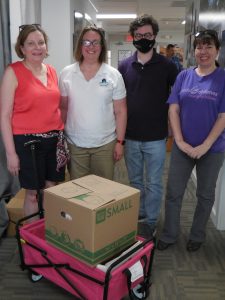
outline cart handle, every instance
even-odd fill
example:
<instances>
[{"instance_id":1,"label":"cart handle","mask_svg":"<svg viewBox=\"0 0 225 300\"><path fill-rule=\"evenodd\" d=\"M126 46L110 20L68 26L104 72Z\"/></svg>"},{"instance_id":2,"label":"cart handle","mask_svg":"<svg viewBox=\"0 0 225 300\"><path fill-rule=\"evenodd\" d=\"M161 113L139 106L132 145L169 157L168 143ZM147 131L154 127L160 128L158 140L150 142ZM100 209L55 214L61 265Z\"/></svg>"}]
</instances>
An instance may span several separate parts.
<instances>
[{"instance_id":1,"label":"cart handle","mask_svg":"<svg viewBox=\"0 0 225 300\"><path fill-rule=\"evenodd\" d=\"M41 143L41 141L39 140L31 140L25 143L24 142L24 147L30 147L30 148L32 155L34 171L35 178L36 184L37 195L38 203L39 212L40 218L42 218L44 217L43 200L43 196L42 192L39 187L39 179L37 166L36 159L36 145Z\"/></svg>"}]
</instances>

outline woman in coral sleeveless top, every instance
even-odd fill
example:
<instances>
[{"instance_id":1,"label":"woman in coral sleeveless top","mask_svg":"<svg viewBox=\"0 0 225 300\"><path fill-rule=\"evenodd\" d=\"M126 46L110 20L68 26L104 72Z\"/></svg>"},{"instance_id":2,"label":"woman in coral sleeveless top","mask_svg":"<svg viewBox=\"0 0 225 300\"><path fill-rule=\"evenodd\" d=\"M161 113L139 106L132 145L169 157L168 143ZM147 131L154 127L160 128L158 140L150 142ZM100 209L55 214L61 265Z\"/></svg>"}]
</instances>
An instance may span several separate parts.
<instances>
[{"instance_id":1,"label":"woman in coral sleeveless top","mask_svg":"<svg viewBox=\"0 0 225 300\"><path fill-rule=\"evenodd\" d=\"M60 93L58 87L58 81L55 69L49 65L42 63L48 54L47 39L47 35L39 24L21 25L15 48L17 55L23 60L10 64L6 69L2 80L1 89L1 128L3 140L5 146L7 159L7 165L10 173L19 177L21 187L26 190L25 196L24 207L25 215L29 215L38 211L37 198L37 188L42 189L55 185L56 183L64 180L66 157L66 152L62 152L63 137L62 130L65 128L61 118L60 107ZM37 186L30 147L25 147L25 144L32 140L38 140L36 153L37 167L39 178L39 186Z\"/></svg>"}]
</instances>

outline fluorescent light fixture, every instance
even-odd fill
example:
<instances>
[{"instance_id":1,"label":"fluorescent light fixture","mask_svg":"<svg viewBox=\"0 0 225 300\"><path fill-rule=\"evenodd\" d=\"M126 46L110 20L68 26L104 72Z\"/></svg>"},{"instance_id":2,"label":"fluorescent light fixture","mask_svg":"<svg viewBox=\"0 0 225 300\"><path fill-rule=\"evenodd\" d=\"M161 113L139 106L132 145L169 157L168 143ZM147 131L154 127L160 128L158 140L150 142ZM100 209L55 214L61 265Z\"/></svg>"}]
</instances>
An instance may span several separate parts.
<instances>
[{"instance_id":1,"label":"fluorescent light fixture","mask_svg":"<svg viewBox=\"0 0 225 300\"><path fill-rule=\"evenodd\" d=\"M186 23L186 20L184 20L180 23L183 25L187 24Z\"/></svg>"},{"instance_id":2,"label":"fluorescent light fixture","mask_svg":"<svg viewBox=\"0 0 225 300\"><path fill-rule=\"evenodd\" d=\"M89 2L97 13L98 13L98 11L96 7L94 5L91 0L89 0Z\"/></svg>"},{"instance_id":3,"label":"fluorescent light fixture","mask_svg":"<svg viewBox=\"0 0 225 300\"><path fill-rule=\"evenodd\" d=\"M201 21L206 22L204 21L211 22L223 22L225 19L225 13L223 12L214 12L216 13L212 12L214 13L200 13L199 16L199 21Z\"/></svg>"},{"instance_id":4,"label":"fluorescent light fixture","mask_svg":"<svg viewBox=\"0 0 225 300\"><path fill-rule=\"evenodd\" d=\"M96 14L96 18L99 19L133 19L137 17L137 15L135 14Z\"/></svg>"},{"instance_id":5,"label":"fluorescent light fixture","mask_svg":"<svg viewBox=\"0 0 225 300\"><path fill-rule=\"evenodd\" d=\"M83 18L83 14L79 12L75 12L74 16L75 14L75 18Z\"/></svg>"},{"instance_id":6,"label":"fluorescent light fixture","mask_svg":"<svg viewBox=\"0 0 225 300\"><path fill-rule=\"evenodd\" d=\"M85 14L85 18L87 21L91 21L91 17L86 13Z\"/></svg>"}]
</instances>

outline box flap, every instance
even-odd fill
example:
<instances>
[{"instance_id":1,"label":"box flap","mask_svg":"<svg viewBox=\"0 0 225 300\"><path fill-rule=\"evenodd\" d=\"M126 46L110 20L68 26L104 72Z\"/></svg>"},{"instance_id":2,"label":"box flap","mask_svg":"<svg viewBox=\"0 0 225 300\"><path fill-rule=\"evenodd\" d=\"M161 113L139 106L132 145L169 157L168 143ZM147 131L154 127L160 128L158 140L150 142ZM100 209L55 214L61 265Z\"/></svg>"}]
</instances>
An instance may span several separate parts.
<instances>
[{"instance_id":1,"label":"box flap","mask_svg":"<svg viewBox=\"0 0 225 300\"><path fill-rule=\"evenodd\" d=\"M21 188L23 189L20 189L18 193L12 198L10 200L6 205L7 207L7 209L14 208L19 208L17 207L23 208L23 206L25 195L25 189ZM19 207L18 205L19 202Z\"/></svg>"},{"instance_id":2,"label":"box flap","mask_svg":"<svg viewBox=\"0 0 225 300\"><path fill-rule=\"evenodd\" d=\"M124 185L95 175L89 175L68 182L45 189L45 193L50 193L57 196L68 200L72 203L75 203L84 207L94 210L103 206L108 203L127 197L133 194L134 191L139 193L139 191L134 189L129 186Z\"/></svg>"},{"instance_id":3,"label":"box flap","mask_svg":"<svg viewBox=\"0 0 225 300\"><path fill-rule=\"evenodd\" d=\"M131 190L131 187L110 180L94 175L87 175L89 176L82 177L73 181L75 183L89 190L91 190L99 194L103 195L107 195L113 199L114 199L121 196L125 194L130 190Z\"/></svg>"},{"instance_id":4,"label":"box flap","mask_svg":"<svg viewBox=\"0 0 225 300\"><path fill-rule=\"evenodd\" d=\"M69 199L70 202L79 204L81 206L94 210L101 207L110 202L115 201L115 200L112 196L105 194L100 194L93 192L91 193L83 194Z\"/></svg>"},{"instance_id":5,"label":"box flap","mask_svg":"<svg viewBox=\"0 0 225 300\"><path fill-rule=\"evenodd\" d=\"M67 199L92 192L92 191L86 188L76 184L72 181L71 181L58 185L45 189L45 191L55 194L56 194L59 196Z\"/></svg>"}]
</instances>

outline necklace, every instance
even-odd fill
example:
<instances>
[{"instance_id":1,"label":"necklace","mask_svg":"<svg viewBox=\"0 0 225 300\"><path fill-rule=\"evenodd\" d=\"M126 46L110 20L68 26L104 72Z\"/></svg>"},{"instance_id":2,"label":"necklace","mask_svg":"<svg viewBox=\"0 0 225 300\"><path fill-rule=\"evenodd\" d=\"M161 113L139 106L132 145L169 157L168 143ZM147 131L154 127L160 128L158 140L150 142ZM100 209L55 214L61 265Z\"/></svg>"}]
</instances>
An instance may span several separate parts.
<instances>
[{"instance_id":1,"label":"necklace","mask_svg":"<svg viewBox=\"0 0 225 300\"><path fill-rule=\"evenodd\" d=\"M23 61L24 66L29 70L31 71L34 77L35 77L42 82L43 85L47 86L47 70L46 66L42 64L39 66L35 68L31 65L25 61Z\"/></svg>"}]
</instances>

